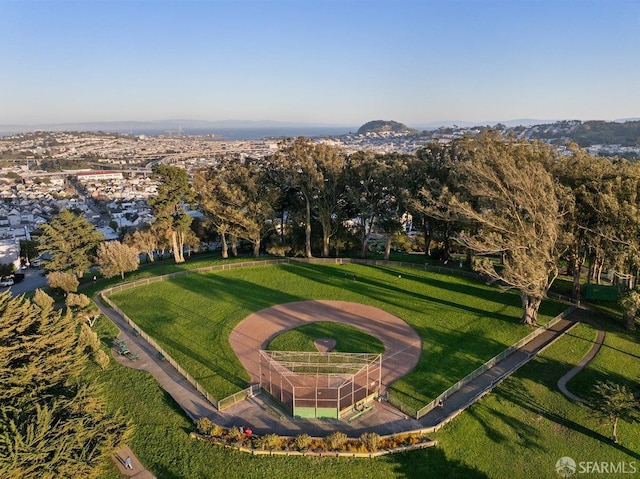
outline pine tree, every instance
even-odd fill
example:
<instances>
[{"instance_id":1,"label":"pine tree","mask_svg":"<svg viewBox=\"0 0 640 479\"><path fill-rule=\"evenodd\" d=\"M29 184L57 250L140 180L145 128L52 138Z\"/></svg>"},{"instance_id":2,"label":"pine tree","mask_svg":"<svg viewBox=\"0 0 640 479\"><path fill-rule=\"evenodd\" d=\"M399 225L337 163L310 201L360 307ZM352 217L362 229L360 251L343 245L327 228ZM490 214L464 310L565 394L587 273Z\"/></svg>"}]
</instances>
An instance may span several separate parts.
<instances>
[{"instance_id":1,"label":"pine tree","mask_svg":"<svg viewBox=\"0 0 640 479\"><path fill-rule=\"evenodd\" d=\"M9 292L0 294L0 406L0 477L14 479L95 477L97 469L105 454L110 453L123 436L126 428L119 419L106 413L96 390L90 385L83 384L79 375L87 361L78 344L78 321L70 310L53 310L53 300L41 291L37 291L33 301L20 297L12 298Z\"/></svg>"},{"instance_id":2,"label":"pine tree","mask_svg":"<svg viewBox=\"0 0 640 479\"><path fill-rule=\"evenodd\" d=\"M59 215L53 218L49 223L43 224L41 228L43 233L40 238L40 245L38 249L41 254L46 253L51 254L51 259L45 262L45 268L49 271L73 272L80 278L88 268L93 265L96 247L104 240L104 236L84 217L76 215L68 210L62 210Z\"/></svg>"}]
</instances>

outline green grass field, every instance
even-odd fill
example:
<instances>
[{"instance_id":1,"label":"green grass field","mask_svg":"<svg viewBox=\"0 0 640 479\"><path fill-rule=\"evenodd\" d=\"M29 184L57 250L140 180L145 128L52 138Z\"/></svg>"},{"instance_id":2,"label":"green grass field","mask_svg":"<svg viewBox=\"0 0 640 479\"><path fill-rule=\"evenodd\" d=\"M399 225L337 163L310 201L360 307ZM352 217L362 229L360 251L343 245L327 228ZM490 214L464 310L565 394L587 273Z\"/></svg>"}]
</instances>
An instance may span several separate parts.
<instances>
[{"instance_id":1,"label":"green grass field","mask_svg":"<svg viewBox=\"0 0 640 479\"><path fill-rule=\"evenodd\" d=\"M124 367L112 360L107 372L100 372L97 366L90 366L87 374L103 387L109 409L118 411L132 424L133 432L129 444L146 466L161 479L243 478L260 479L299 478L338 479L351 477L422 479L426 477L471 479L482 478L508 479L529 477L553 479L559 477L553 467L561 456L569 456L578 461L635 462L636 468L640 460L640 426L621 422L619 429L621 444L615 445L609 440L610 426L599 421L586 406L568 401L557 389L555 382L589 350L597 332L589 325L579 325L434 436L439 442L438 447L370 460L340 458L256 457L189 439L188 432L194 430L193 424L149 374ZM568 384L575 394L587 394L595 380L603 375L635 384L636 391L640 369L640 334L623 331L617 325L602 319L607 332L604 348L587 368ZM99 320L95 326L107 352L118 330L107 320ZM107 462L101 479L117 479L121 477L112 463ZM577 477L616 477L615 475L583 474Z\"/></svg>"},{"instance_id":2,"label":"green grass field","mask_svg":"<svg viewBox=\"0 0 640 479\"><path fill-rule=\"evenodd\" d=\"M249 267L226 271L187 275L171 280L118 293L111 296L128 316L150 335L199 382L216 397L224 397L245 387L249 378L229 345L228 336L236 324L253 312L281 303L314 299L327 299L357 302L381 308L403 319L415 329L423 340L423 351L416 369L392 385L392 394L411 407L419 408L487 360L530 332L530 328L519 323L521 309L519 296L469 279L414 270L362 265L316 265L298 263L285 265ZM553 301L544 301L539 322L546 322L566 307Z\"/></svg>"}]
</instances>

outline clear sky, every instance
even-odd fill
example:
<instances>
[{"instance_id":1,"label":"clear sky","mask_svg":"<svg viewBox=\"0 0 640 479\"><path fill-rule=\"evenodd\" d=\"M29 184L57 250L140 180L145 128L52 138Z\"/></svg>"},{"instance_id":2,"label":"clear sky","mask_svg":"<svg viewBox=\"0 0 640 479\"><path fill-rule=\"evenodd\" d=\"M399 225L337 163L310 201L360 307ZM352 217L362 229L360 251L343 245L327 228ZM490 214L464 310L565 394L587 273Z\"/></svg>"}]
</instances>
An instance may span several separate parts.
<instances>
[{"instance_id":1,"label":"clear sky","mask_svg":"<svg viewBox=\"0 0 640 479\"><path fill-rule=\"evenodd\" d=\"M411 125L450 120L481 122L521 119L616 119L640 116L640 0L122 0L116 1L0 0L0 124L126 120L194 119L201 120L265 120L358 125L374 119L396 120Z\"/></svg>"}]
</instances>

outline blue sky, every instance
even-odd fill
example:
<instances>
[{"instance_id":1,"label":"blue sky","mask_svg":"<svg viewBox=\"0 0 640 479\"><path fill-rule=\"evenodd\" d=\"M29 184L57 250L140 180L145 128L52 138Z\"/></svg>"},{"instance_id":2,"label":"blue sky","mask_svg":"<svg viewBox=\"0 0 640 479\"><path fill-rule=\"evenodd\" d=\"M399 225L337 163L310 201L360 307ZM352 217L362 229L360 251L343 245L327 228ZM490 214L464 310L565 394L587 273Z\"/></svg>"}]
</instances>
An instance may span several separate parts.
<instances>
[{"instance_id":1,"label":"blue sky","mask_svg":"<svg viewBox=\"0 0 640 479\"><path fill-rule=\"evenodd\" d=\"M615 119L640 116L640 0L251 0L116 1L0 0L0 124L127 120L191 119L210 120L267 120L356 125L375 119L396 120L412 125L451 120L482 122L522 119Z\"/></svg>"}]
</instances>

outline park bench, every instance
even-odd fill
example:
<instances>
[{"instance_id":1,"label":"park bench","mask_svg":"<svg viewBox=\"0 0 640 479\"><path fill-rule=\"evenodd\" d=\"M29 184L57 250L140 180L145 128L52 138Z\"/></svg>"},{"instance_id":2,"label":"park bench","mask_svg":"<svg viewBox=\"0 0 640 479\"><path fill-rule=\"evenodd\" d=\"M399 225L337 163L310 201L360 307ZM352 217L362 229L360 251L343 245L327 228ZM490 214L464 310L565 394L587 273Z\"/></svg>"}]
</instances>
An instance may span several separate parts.
<instances>
[{"instance_id":1,"label":"park bench","mask_svg":"<svg viewBox=\"0 0 640 479\"><path fill-rule=\"evenodd\" d=\"M134 361L140 358L139 354L133 354L129 352L125 355L132 361Z\"/></svg>"},{"instance_id":2,"label":"park bench","mask_svg":"<svg viewBox=\"0 0 640 479\"><path fill-rule=\"evenodd\" d=\"M140 333L135 327L134 329L133 327L132 332L134 335L135 336L139 336L140 334Z\"/></svg>"},{"instance_id":3,"label":"park bench","mask_svg":"<svg viewBox=\"0 0 640 479\"><path fill-rule=\"evenodd\" d=\"M119 347L119 351L120 355L126 355L130 353L130 352L127 346L123 344Z\"/></svg>"},{"instance_id":4,"label":"park bench","mask_svg":"<svg viewBox=\"0 0 640 479\"><path fill-rule=\"evenodd\" d=\"M123 338L119 338L119 337L115 339L114 340L114 345L119 346L125 345L126 344L126 340Z\"/></svg>"},{"instance_id":5,"label":"park bench","mask_svg":"<svg viewBox=\"0 0 640 479\"><path fill-rule=\"evenodd\" d=\"M160 361L165 361L166 359L162 352L158 352L157 354L157 358L158 357Z\"/></svg>"}]
</instances>

